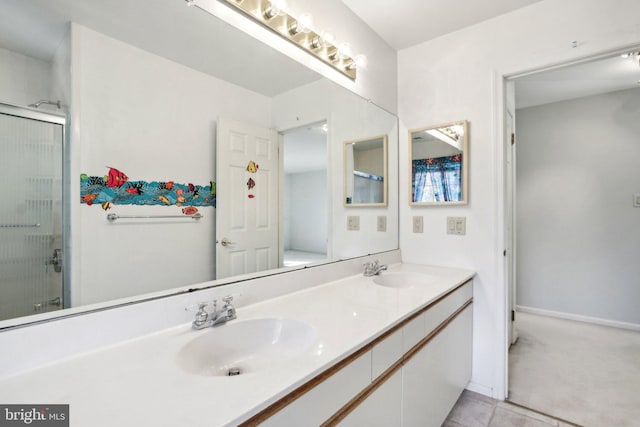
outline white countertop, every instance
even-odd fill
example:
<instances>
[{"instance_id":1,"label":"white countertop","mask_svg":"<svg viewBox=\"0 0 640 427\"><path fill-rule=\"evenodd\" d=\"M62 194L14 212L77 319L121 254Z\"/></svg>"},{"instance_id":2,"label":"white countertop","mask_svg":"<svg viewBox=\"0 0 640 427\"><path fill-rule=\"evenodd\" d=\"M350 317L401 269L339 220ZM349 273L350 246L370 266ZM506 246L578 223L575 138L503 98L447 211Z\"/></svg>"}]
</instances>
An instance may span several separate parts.
<instances>
[{"instance_id":1,"label":"white countertop","mask_svg":"<svg viewBox=\"0 0 640 427\"><path fill-rule=\"evenodd\" d=\"M253 415L346 356L352 353L452 288L474 276L473 271L450 268L397 264L389 267L389 272L421 272L437 277L433 285L423 289L413 288L396 289L375 285L370 278L357 275L237 309L237 322L250 319L279 317L307 322L316 328L317 336L310 350L284 366L234 377L211 377L187 373L176 364L176 356L181 347L208 330L196 331L186 324L14 376L0 380L0 404L70 404L71 427L122 426L206 426L235 425Z\"/></svg>"}]
</instances>

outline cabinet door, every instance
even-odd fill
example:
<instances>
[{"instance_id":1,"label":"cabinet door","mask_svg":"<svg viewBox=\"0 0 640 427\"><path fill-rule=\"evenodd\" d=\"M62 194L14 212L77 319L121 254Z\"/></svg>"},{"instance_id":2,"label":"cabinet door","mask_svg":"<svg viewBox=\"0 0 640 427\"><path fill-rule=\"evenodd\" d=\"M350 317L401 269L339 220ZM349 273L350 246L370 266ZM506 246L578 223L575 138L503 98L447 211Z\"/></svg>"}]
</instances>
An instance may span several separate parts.
<instances>
[{"instance_id":1,"label":"cabinet door","mask_svg":"<svg viewBox=\"0 0 640 427\"><path fill-rule=\"evenodd\" d=\"M398 370L370 395L352 412L337 425L343 427L399 427L401 423L402 395L402 375L400 370Z\"/></svg>"},{"instance_id":2,"label":"cabinet door","mask_svg":"<svg viewBox=\"0 0 640 427\"><path fill-rule=\"evenodd\" d=\"M470 306L461 313L441 332L407 362L402 368L402 418L404 427L440 427L462 391L468 383L471 373L472 321L472 310Z\"/></svg>"}]
</instances>

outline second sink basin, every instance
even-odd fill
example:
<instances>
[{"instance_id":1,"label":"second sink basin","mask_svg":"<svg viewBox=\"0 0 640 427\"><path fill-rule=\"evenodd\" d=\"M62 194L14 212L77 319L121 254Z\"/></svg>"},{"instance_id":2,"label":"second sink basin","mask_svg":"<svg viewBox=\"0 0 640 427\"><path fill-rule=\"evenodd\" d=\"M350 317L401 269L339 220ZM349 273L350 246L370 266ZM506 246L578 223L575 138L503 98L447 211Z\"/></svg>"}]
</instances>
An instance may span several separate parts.
<instances>
[{"instance_id":1,"label":"second sink basin","mask_svg":"<svg viewBox=\"0 0 640 427\"><path fill-rule=\"evenodd\" d=\"M281 365L308 350L316 340L316 329L305 322L288 319L274 318L264 318L231 322L202 332L178 351L177 364L187 372L205 376L222 376L241 375L258 372Z\"/></svg>"},{"instance_id":2,"label":"second sink basin","mask_svg":"<svg viewBox=\"0 0 640 427\"><path fill-rule=\"evenodd\" d=\"M373 282L377 285L394 288L416 288L428 286L436 280L431 276L427 274L403 272L391 272L382 274L373 278Z\"/></svg>"}]
</instances>

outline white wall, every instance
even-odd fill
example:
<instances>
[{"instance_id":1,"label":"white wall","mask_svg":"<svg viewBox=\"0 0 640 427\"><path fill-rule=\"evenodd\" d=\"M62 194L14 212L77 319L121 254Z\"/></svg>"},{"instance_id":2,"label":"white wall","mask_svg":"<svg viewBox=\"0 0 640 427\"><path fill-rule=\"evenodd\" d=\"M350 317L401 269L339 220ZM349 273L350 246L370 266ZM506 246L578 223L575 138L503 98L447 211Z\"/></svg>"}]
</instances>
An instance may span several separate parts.
<instances>
[{"instance_id":1,"label":"white wall","mask_svg":"<svg viewBox=\"0 0 640 427\"><path fill-rule=\"evenodd\" d=\"M326 203L327 197L327 178L326 171L313 171L301 173L285 174L286 201L285 222L287 226L285 233L285 250L293 250L320 253L326 253L327 247L328 207Z\"/></svg>"},{"instance_id":2,"label":"white wall","mask_svg":"<svg viewBox=\"0 0 640 427\"><path fill-rule=\"evenodd\" d=\"M329 202L331 217L329 223L330 257L337 259L390 250L397 247L397 227L398 221L397 202L397 164L397 122L396 117L357 96L326 80L320 80L275 97L273 106L275 127L280 130L291 129L306 124L327 121L328 126L327 143L329 154L328 170L329 184ZM389 159L389 207L364 208L343 207L344 179L343 142L379 136L384 134L388 135ZM347 218L350 214L360 216L360 231L347 231ZM387 232L378 232L376 228L378 215L387 215Z\"/></svg>"},{"instance_id":3,"label":"white wall","mask_svg":"<svg viewBox=\"0 0 640 427\"><path fill-rule=\"evenodd\" d=\"M40 100L49 98L51 91L51 63L2 48L0 48L0 102L22 106L26 106ZM48 108L43 105L43 109Z\"/></svg>"},{"instance_id":4,"label":"white wall","mask_svg":"<svg viewBox=\"0 0 640 427\"><path fill-rule=\"evenodd\" d=\"M407 142L400 144L401 249L404 261L465 267L477 270L474 289L474 351L471 389L499 398L505 397L506 345L506 288L504 280L503 191L503 95L502 76L564 62L631 45L640 42L640 27L637 22L640 11L640 3L635 0L615 0L604 2L597 0L545 0L522 9L399 52L398 57L398 110L401 121L400 135L406 138L406 130L463 119L470 120L470 202L468 206L451 208L408 207L409 180ZM446 235L446 219L448 215L467 217L466 236ZM425 218L424 234L412 234L411 218L415 214ZM572 41L578 41L578 47L572 48Z\"/></svg>"},{"instance_id":5,"label":"white wall","mask_svg":"<svg viewBox=\"0 0 640 427\"><path fill-rule=\"evenodd\" d=\"M265 97L133 47L76 24L72 28L72 123L72 145L75 156L72 172L72 197L79 196L79 174L104 175L112 166L128 175L130 180L160 181L165 180L206 185L215 177L215 121L219 115L265 127L271 125L271 101ZM213 207L198 207L204 218L198 221L188 220L161 221L151 220L121 220L110 224L106 219L107 213L98 206L77 205L72 222L79 225L72 237L74 249L73 304L79 305L172 288L184 284L204 282L215 278L215 211ZM180 207L122 205L113 207L109 212L124 215L181 215Z\"/></svg>"},{"instance_id":6,"label":"white wall","mask_svg":"<svg viewBox=\"0 0 640 427\"><path fill-rule=\"evenodd\" d=\"M640 145L637 140L640 133L640 88L517 110L516 118L518 129L517 166L517 219L518 253L517 304L529 307L631 323L640 324L640 313L637 304L640 299L638 280L640 276L640 208L633 208L632 195L640 192Z\"/></svg>"}]
</instances>

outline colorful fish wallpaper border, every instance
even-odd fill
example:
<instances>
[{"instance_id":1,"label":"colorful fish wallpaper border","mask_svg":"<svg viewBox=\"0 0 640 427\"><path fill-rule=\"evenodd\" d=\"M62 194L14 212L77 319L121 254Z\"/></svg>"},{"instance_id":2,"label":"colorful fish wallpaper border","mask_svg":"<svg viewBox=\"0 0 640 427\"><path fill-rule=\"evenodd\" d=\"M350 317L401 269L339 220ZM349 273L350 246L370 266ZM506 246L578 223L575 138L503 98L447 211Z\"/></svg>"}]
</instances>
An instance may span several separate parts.
<instances>
[{"instance_id":1,"label":"colorful fish wallpaper border","mask_svg":"<svg viewBox=\"0 0 640 427\"><path fill-rule=\"evenodd\" d=\"M89 205L98 204L105 210L110 209L112 205L141 205L184 206L183 213L190 215L197 213L197 208L190 209L190 207L201 206L216 206L216 186L214 181L210 181L210 185L204 186L190 183L182 184L171 181L130 181L127 175L115 168L110 167L107 176L90 176L86 174L80 174L80 195L81 203Z\"/></svg>"}]
</instances>

